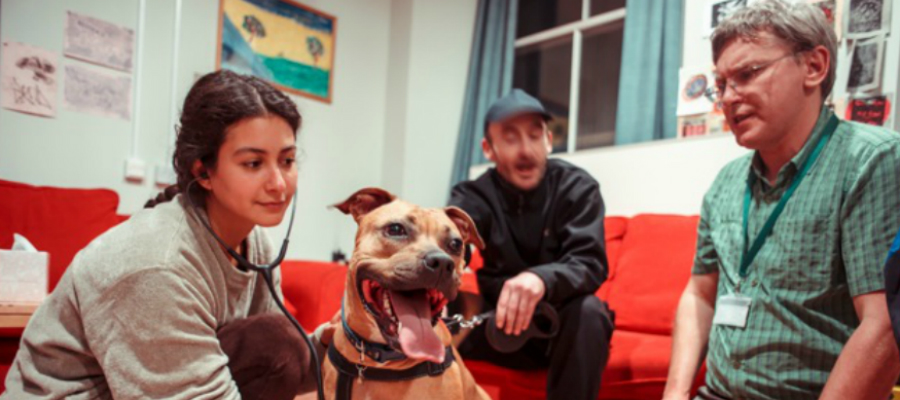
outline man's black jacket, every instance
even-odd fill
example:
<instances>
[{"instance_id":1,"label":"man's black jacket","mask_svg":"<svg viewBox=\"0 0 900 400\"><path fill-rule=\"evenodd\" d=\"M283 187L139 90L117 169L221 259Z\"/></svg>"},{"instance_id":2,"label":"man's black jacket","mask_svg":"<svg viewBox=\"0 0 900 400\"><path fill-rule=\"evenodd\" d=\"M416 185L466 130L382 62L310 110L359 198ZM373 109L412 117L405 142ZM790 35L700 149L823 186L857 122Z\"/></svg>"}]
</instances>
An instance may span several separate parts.
<instances>
[{"instance_id":1,"label":"man's black jacket","mask_svg":"<svg viewBox=\"0 0 900 400\"><path fill-rule=\"evenodd\" d=\"M604 206L598 183L585 171L562 160L549 159L544 177L538 187L528 192L523 192L504 180L493 168L474 181L463 182L453 187L449 204L462 208L472 217L486 245L481 254L485 265L477 274L480 292L491 308L495 307L505 280L527 270L541 277L546 286L545 300L558 306L575 297L593 294L606 279L608 269L604 237Z\"/></svg>"}]
</instances>

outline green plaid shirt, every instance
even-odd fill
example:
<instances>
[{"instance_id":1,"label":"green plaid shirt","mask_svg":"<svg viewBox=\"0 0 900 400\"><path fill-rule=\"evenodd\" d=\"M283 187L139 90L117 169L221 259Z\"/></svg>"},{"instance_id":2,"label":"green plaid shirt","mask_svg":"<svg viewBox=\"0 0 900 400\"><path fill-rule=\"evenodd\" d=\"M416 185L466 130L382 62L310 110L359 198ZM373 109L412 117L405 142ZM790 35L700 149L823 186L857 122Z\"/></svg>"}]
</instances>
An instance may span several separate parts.
<instances>
[{"instance_id":1,"label":"green plaid shirt","mask_svg":"<svg viewBox=\"0 0 900 400\"><path fill-rule=\"evenodd\" d=\"M787 204L772 233L748 269L749 274L741 284L740 293L752 298L746 329L714 325L709 338L707 385L716 392L735 399L817 399L844 345L859 324L852 297L884 289L882 266L900 222L900 134L882 128L842 121ZM749 239L753 240L823 133L823 129L832 112L824 108L812 134L800 152L779 172L775 186L770 186L760 171L761 162L755 153L736 159L722 169L704 198L693 274L719 273L718 296L735 292L743 248L743 200L749 174L756 174L749 216Z\"/></svg>"}]
</instances>

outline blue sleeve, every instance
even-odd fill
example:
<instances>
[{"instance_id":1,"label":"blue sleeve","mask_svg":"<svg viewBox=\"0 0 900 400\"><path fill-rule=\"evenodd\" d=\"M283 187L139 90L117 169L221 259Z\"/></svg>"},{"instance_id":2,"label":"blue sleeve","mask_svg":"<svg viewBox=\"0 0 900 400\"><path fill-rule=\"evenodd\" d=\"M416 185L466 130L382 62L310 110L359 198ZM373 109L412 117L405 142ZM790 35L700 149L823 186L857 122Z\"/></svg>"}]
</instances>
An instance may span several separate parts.
<instances>
[{"instance_id":1,"label":"blue sleeve","mask_svg":"<svg viewBox=\"0 0 900 400\"><path fill-rule=\"evenodd\" d=\"M890 249L884 268L885 290L886 298L895 339L900 348L900 252L897 250L900 249L900 232L898 232Z\"/></svg>"}]
</instances>

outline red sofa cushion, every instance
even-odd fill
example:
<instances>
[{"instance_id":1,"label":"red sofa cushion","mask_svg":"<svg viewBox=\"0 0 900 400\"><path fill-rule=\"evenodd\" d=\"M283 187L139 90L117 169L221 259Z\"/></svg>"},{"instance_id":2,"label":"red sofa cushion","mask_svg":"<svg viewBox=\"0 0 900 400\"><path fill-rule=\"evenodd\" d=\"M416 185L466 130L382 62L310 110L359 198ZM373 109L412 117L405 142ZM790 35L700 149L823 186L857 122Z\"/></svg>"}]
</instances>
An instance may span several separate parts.
<instances>
[{"instance_id":1,"label":"red sofa cushion","mask_svg":"<svg viewBox=\"0 0 900 400\"><path fill-rule=\"evenodd\" d=\"M608 300L611 308L616 312L616 326L618 331L624 330L657 334L671 335L676 306L689 277L695 251L696 233L699 216L649 215L637 215L628 222L628 228L622 243L614 276L610 281Z\"/></svg>"},{"instance_id":2,"label":"red sofa cushion","mask_svg":"<svg viewBox=\"0 0 900 400\"><path fill-rule=\"evenodd\" d=\"M617 331L613 336L609 361L603 374L603 381L600 391L600 399L640 399L657 398L665 387L669 364L669 353L672 347L672 340L669 336ZM543 399L547 384L547 370L525 371L506 370L510 387L515 387L516 398ZM480 365L479 374L489 369Z\"/></svg>"},{"instance_id":3,"label":"red sofa cushion","mask_svg":"<svg viewBox=\"0 0 900 400\"><path fill-rule=\"evenodd\" d=\"M670 336L638 333L617 330L613 336L611 347L610 359L603 375L603 380L599 398L621 400L658 398L665 386L672 340ZM545 397L547 370L517 371L502 368L486 362L476 361L466 361L467 366L480 384L503 386L501 398L530 399L538 400Z\"/></svg>"},{"instance_id":4,"label":"red sofa cushion","mask_svg":"<svg viewBox=\"0 0 900 400\"><path fill-rule=\"evenodd\" d=\"M311 332L320 324L330 320L340 308L343 293L346 279L347 267L339 264L328 262L286 260L281 266L282 270L282 293L287 301L296 311L295 316L304 329Z\"/></svg>"},{"instance_id":5,"label":"red sofa cushion","mask_svg":"<svg viewBox=\"0 0 900 400\"><path fill-rule=\"evenodd\" d=\"M109 228L118 224L122 218L115 213L119 202L117 192L105 189L73 189L35 186L0 180L0 229L0 248L9 249L13 242L13 233L21 234L34 244L37 250L50 252L48 282L50 291L54 288L76 253Z\"/></svg>"},{"instance_id":6,"label":"red sofa cushion","mask_svg":"<svg viewBox=\"0 0 900 400\"><path fill-rule=\"evenodd\" d=\"M599 399L634 400L659 398L665 386L668 370L672 341L670 336L616 330L612 338L610 358L604 372ZM499 391L499 395L491 396L496 400L537 400L545 398L547 370L519 371L507 369L484 361L466 360L465 363L479 384ZM692 393L702 384L706 367L702 367L693 386Z\"/></svg>"}]
</instances>

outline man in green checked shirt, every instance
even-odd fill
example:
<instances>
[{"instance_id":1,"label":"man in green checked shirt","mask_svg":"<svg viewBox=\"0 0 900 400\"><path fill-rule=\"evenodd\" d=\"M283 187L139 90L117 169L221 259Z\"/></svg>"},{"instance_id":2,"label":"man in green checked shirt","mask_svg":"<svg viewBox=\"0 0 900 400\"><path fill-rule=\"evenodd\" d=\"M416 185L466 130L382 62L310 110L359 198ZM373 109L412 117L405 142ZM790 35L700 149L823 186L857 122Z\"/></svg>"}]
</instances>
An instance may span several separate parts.
<instances>
[{"instance_id":1,"label":"man in green checked shirt","mask_svg":"<svg viewBox=\"0 0 900 400\"><path fill-rule=\"evenodd\" d=\"M892 338L881 268L900 221L900 133L840 120L823 104L834 83L836 36L820 10L803 2L761 1L743 9L718 26L712 36L719 99L738 144L755 151L724 166L704 198L698 234L697 252L691 277L677 308L672 357L664 399L688 399L692 381L705 355L708 371L697 399L886 399L900 372L897 347Z\"/></svg>"}]
</instances>

